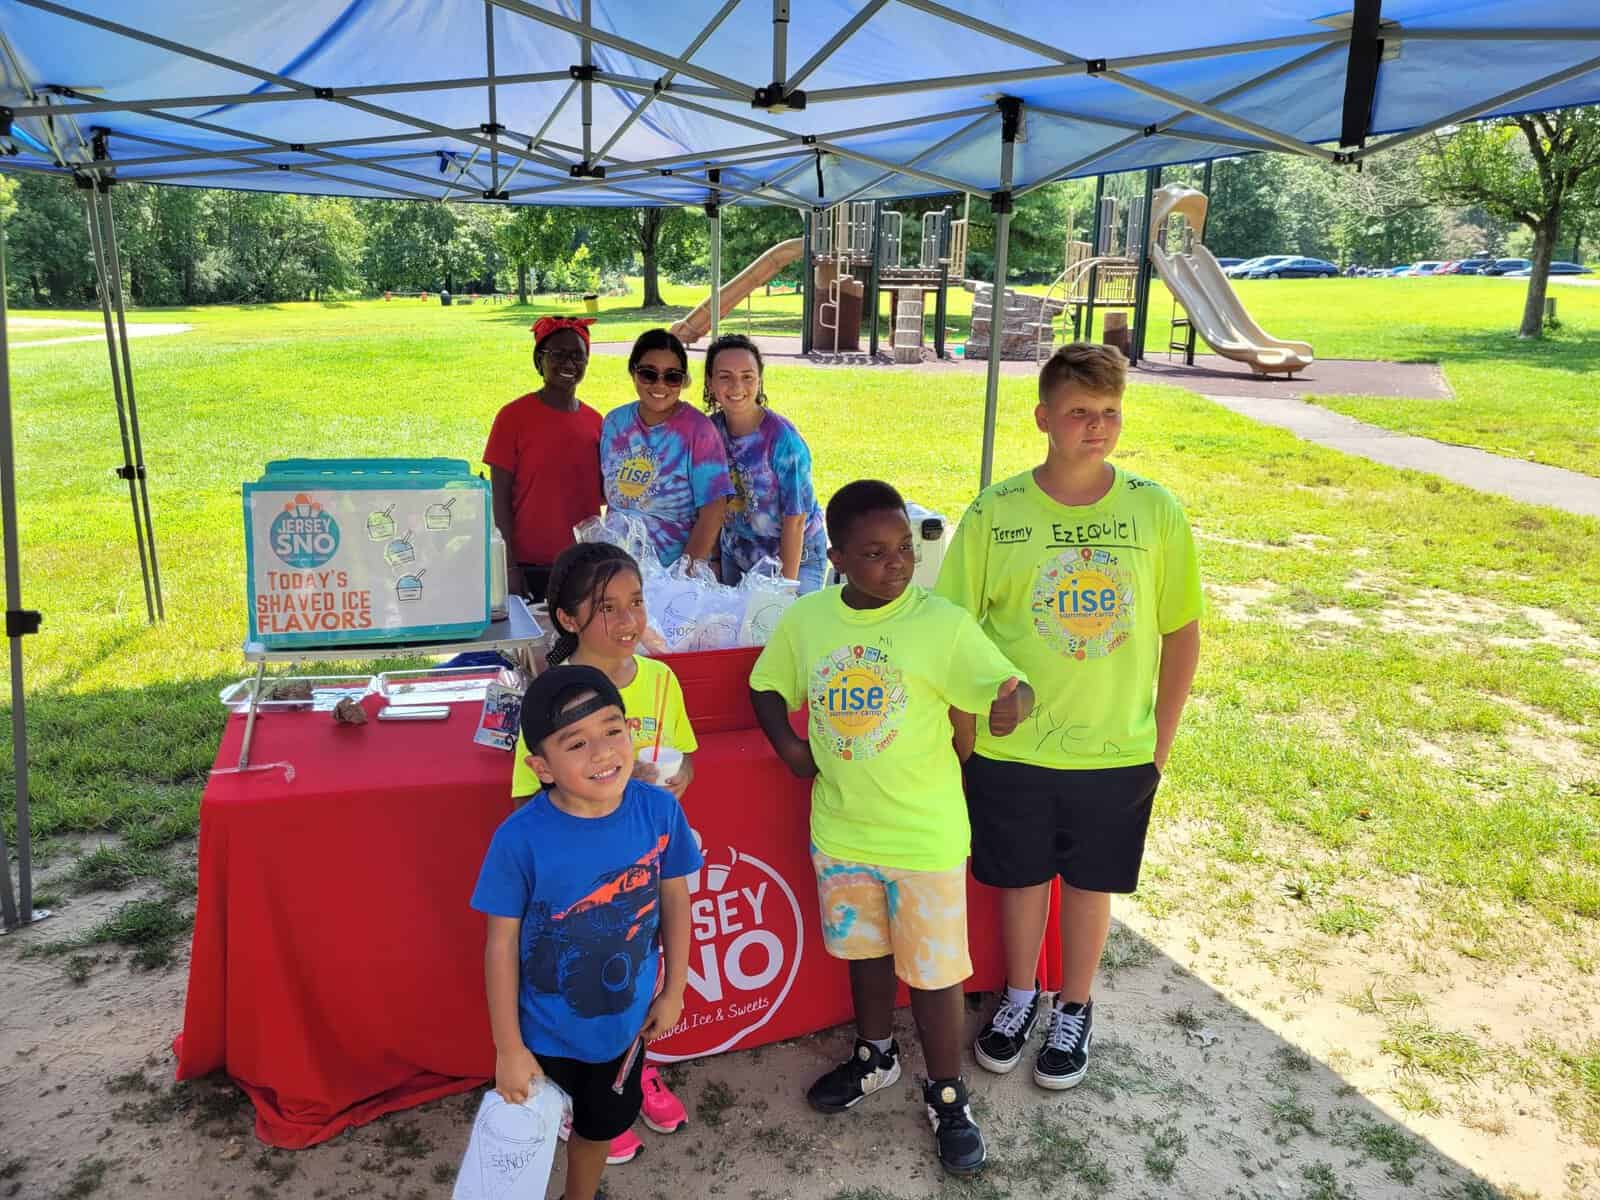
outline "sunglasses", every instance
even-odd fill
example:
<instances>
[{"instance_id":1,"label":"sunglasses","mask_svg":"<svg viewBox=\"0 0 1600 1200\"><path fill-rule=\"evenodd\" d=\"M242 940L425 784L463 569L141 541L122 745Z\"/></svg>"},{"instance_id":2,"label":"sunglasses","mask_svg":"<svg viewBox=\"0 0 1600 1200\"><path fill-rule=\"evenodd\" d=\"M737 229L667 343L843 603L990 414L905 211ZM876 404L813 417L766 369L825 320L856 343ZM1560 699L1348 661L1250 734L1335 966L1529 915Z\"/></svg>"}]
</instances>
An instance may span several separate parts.
<instances>
[{"instance_id":1,"label":"sunglasses","mask_svg":"<svg viewBox=\"0 0 1600 1200\"><path fill-rule=\"evenodd\" d=\"M636 377L645 383L653 385L658 382L664 382L670 387L677 388L681 387L688 382L689 376L687 372L673 367L662 372L651 366L638 366L633 369Z\"/></svg>"}]
</instances>

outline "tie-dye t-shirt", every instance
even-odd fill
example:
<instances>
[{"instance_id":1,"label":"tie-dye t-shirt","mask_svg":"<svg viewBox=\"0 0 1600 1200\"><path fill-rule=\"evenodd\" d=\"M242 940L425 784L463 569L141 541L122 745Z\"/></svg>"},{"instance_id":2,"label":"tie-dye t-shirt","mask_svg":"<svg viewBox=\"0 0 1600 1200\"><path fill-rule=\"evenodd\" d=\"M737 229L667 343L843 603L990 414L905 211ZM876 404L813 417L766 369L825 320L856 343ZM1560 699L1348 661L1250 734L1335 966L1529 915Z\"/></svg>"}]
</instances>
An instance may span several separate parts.
<instances>
[{"instance_id":1,"label":"tie-dye t-shirt","mask_svg":"<svg viewBox=\"0 0 1600 1200\"><path fill-rule=\"evenodd\" d=\"M601 437L601 463L606 501L610 508L634 512L644 519L663 566L672 564L684 553L700 507L733 494L722 436L707 417L683 402L660 425L646 426L639 415L640 406L636 401L610 412L604 420Z\"/></svg>"},{"instance_id":2,"label":"tie-dye t-shirt","mask_svg":"<svg viewBox=\"0 0 1600 1200\"><path fill-rule=\"evenodd\" d=\"M822 510L812 484L810 450L793 423L769 409L757 429L746 436L732 436L722 412L710 418L725 441L734 495L729 503L721 537L721 555L741 572L750 570L763 556L779 557L783 518L805 516L803 561L819 561L826 556L827 544Z\"/></svg>"}]
</instances>

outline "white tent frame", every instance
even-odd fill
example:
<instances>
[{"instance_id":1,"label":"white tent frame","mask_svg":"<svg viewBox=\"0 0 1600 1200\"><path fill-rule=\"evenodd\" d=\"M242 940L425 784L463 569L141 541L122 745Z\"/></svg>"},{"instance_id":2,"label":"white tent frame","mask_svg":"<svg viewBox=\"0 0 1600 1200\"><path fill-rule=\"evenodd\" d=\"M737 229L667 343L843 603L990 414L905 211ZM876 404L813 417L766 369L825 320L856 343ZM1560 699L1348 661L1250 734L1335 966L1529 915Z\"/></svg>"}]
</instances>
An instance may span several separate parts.
<instances>
[{"instance_id":1,"label":"white tent frame","mask_svg":"<svg viewBox=\"0 0 1600 1200\"><path fill-rule=\"evenodd\" d=\"M786 69L791 0L772 0L771 80L756 85L707 68L692 59L739 5L760 0L726 0L677 55L595 26L589 0L577 20L521 0L485 0L484 75L353 86L318 86L46 0L15 0L27 7L261 81L279 90L199 96L117 99L23 81L30 103L0 113L0 138L19 120L44 120L56 165L5 162L4 168L73 174L83 184L123 450L150 621L161 619L163 608L127 337L120 265L109 195L120 168L214 163L197 171L137 178L142 182L240 179L267 172L288 173L395 198L483 203L596 191L659 205L670 201L631 186L670 177L704 187L712 234L712 332L720 312L720 205L742 201L795 207L810 230L823 207L821 165L824 154L876 168L878 175L847 192L850 200L900 176L933 189L989 199L996 215L995 285L1003 296L1012 205L1023 194L1078 173L1157 134L1245 152L1279 150L1349 165L1430 132L1498 110L1600 69L1599 55L1373 143L1336 151L1226 111L1225 103L1329 53L1361 51L1375 29L1385 39L1600 43L1600 28L1413 29L1378 24L1379 0L1357 0L1350 27L1113 59L1081 56L931 0L869 0L794 71ZM996 103L808 135L703 102L718 101L778 111L969 86L984 86L1081 74L1172 107L1170 115L1149 125L1037 106L1003 95ZM890 3L1038 56L1042 65L982 74L922 78L801 92L799 87ZM22 609L16 531L12 420L3 294L0 286L0 505L6 557L6 633L10 640L20 889L13 896L9 868L0 875L0 916L7 931L32 921L22 638L37 627L38 614ZM173 110L285 103L332 103L407 127L413 132L293 144ZM765 135L763 142L636 161L613 153L621 137L655 104L672 105ZM1128 74L1141 67L1301 47L1308 52L1203 100L1185 96ZM496 9L578 38L580 60L567 71L497 74L493 30ZM1014 190L1014 151L1028 120L1073 122L1107 131L1106 143ZM116 134L118 140L170 153L114 158L104 130L85 139L79 121L113 111L137 113L231 140L213 152L144 135ZM461 89L483 89L487 120L475 128L451 128L368 98ZM979 134L993 120L998 127L999 188L925 169L923 161ZM537 132L516 134L498 123L498 87L571 81ZM847 144L875 131L965 121L951 134L899 163ZM641 98L596 147L593 126L593 89L596 81ZM981 485L991 481L998 394L1000 341L991 337L985 392ZM656 79L623 76L594 66L593 46L614 50L663 70ZM581 147L549 141L546 136L575 93L581 105ZM783 185L815 164L820 194L814 199ZM473 147L467 158L422 144L429 137ZM340 152L408 143L415 148L366 158ZM445 172L429 175L401 166L438 155ZM1198 116L1230 130L1226 135L1180 128ZM383 175L382 184L339 173L351 169ZM750 168L782 162L767 178ZM487 151L488 180L474 170Z\"/></svg>"}]
</instances>

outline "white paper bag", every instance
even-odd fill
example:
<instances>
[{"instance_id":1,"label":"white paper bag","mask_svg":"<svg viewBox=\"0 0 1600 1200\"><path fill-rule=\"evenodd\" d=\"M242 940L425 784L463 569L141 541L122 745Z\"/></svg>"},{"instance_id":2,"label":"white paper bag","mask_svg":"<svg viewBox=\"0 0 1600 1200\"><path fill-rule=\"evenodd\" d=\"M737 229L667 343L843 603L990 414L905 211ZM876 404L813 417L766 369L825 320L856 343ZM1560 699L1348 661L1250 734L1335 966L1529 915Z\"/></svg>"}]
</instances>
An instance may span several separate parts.
<instances>
[{"instance_id":1,"label":"white paper bag","mask_svg":"<svg viewBox=\"0 0 1600 1200\"><path fill-rule=\"evenodd\" d=\"M509 1104L491 1089L484 1097L476 1117L468 1147L455 1184L452 1200L544 1200L552 1169L559 1130L570 1101L561 1088L543 1077L534 1082L523 1104Z\"/></svg>"}]
</instances>

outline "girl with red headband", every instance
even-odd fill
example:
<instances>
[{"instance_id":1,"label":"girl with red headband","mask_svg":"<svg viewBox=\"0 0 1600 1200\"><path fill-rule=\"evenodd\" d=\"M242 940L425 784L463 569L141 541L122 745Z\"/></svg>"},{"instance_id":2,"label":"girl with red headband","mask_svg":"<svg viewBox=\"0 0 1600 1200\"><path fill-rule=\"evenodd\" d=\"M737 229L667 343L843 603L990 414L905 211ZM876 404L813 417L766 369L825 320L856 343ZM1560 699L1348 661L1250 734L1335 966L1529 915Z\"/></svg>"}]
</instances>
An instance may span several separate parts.
<instances>
[{"instance_id":1,"label":"girl with red headband","mask_svg":"<svg viewBox=\"0 0 1600 1200\"><path fill-rule=\"evenodd\" d=\"M532 327L534 338L533 362L543 386L503 406L494 421L482 459L490 468L495 523L506 543L509 585L536 602L544 599L551 566L559 554L573 543L573 526L599 515L603 498L599 454L602 419L597 411L579 401L576 393L587 368L591 319L543 316Z\"/></svg>"}]
</instances>

